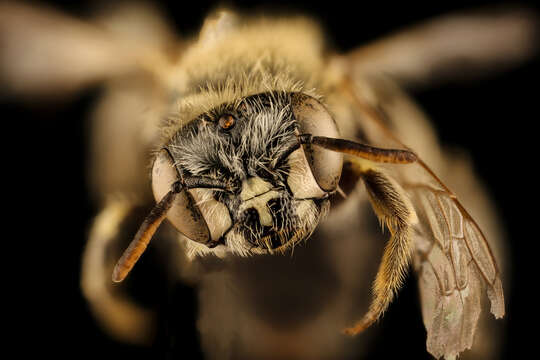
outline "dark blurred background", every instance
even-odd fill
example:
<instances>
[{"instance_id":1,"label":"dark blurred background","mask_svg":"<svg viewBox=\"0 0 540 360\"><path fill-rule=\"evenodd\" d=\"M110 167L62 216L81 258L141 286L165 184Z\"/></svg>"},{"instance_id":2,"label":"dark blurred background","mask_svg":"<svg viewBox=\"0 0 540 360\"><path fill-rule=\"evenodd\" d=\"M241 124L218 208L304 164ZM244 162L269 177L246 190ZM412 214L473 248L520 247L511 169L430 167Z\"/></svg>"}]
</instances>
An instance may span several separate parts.
<instances>
[{"instance_id":1,"label":"dark blurred background","mask_svg":"<svg viewBox=\"0 0 540 360\"><path fill-rule=\"evenodd\" d=\"M17 287L3 294L15 303L9 311L15 319L10 332L24 341L19 349L21 355L33 349L45 354L78 358L114 357L127 359L150 358L201 358L195 323L197 308L194 288L182 284L172 290L159 278L159 270L149 265L148 289L141 299L149 304L158 304L183 321L172 324L162 319L161 339L151 348L124 345L109 339L94 322L79 288L80 261L90 222L97 209L88 196L86 160L88 153L88 114L100 93L99 87L93 87L64 100L51 103L23 103L11 100L0 103L4 123L9 125L4 133L9 145L4 156L18 163L16 167L7 166L3 174L18 186L5 188L8 200L4 205L14 217L5 227L17 230L3 240L16 246L14 250L3 252L6 260L16 260L4 273L7 283L15 282ZM539 62L537 57L521 66L487 78L467 83L448 83L412 94L433 121L442 142L468 149L478 174L492 195L507 229L507 247L512 264L512 286L507 291L507 330L503 358L509 358L516 352L533 348L535 330L527 330L527 326L536 324L536 298L533 294L540 256L535 250L537 215L536 163L539 155L535 125L539 121L538 98ZM321 21L333 46L343 51L437 15L473 8L498 6L502 3L492 1L400 2L379 1L358 3L329 1L322 3L273 1L266 4L239 1L232 4L242 9L281 8L309 14ZM410 279L380 324L381 333L373 347L369 359L389 358L398 354L407 354L407 358L430 359L425 349L425 331L421 320L414 277ZM206 13L215 7L215 2L197 0L192 2L162 1L163 9L180 34L192 34L198 30ZM75 16L83 17L93 6L92 2L47 1L47 3Z\"/></svg>"}]
</instances>

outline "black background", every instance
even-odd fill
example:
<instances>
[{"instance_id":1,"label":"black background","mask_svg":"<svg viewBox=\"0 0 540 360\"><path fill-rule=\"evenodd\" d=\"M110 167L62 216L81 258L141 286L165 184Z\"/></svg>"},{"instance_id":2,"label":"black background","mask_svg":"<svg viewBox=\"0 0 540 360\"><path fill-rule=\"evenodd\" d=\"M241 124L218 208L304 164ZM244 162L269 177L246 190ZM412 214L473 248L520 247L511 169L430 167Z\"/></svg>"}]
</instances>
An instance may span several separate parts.
<instances>
[{"instance_id":1,"label":"black background","mask_svg":"<svg viewBox=\"0 0 540 360\"><path fill-rule=\"evenodd\" d=\"M0 104L5 126L4 177L15 183L5 187L5 207L10 214L5 228L17 230L3 239L10 249L4 251L4 264L10 264L4 272L5 283L18 285L3 295L14 303L8 309L14 321L10 326L10 336L20 340L20 355L36 350L43 354L81 358L110 357L138 358L201 357L195 328L196 306L194 289L180 284L176 289L164 289L159 279L152 280L145 301L165 304L169 311L183 311L181 324L166 324L163 334L175 333L174 338L159 341L151 348L136 347L114 342L101 332L93 320L79 290L80 260L89 223L96 210L87 193L86 168L88 123L85 117L99 95L98 87L81 92L67 101L51 104L22 103L11 99ZM512 263L512 288L508 289L506 322L508 326L503 358L509 358L515 352L535 348L528 325L536 323L535 290L538 258L535 248L538 219L535 207L537 187L538 136L535 126L539 118L537 85L539 62L536 58L522 66L472 83L446 84L412 94L433 120L444 143L461 146L469 151L479 176L486 184L504 220ZM266 4L271 7L290 8L313 15L323 23L335 47L344 51L370 40L431 17L452 11L500 4L495 2L463 1L395 4L387 1L367 2L361 5L330 2L315 4L310 2L290 4L279 1ZM409 281L380 324L382 331L369 358L388 358L397 354L407 354L407 358L430 359L425 350L425 331L421 321L414 281ZM163 2L164 9L180 33L191 34L199 27L205 14L215 6L214 2L194 1L187 5L177 1ZM83 17L93 3L73 4L55 1L49 3L73 15ZM235 2L242 9L261 8L248 2ZM180 301L182 306L172 305Z\"/></svg>"}]
</instances>

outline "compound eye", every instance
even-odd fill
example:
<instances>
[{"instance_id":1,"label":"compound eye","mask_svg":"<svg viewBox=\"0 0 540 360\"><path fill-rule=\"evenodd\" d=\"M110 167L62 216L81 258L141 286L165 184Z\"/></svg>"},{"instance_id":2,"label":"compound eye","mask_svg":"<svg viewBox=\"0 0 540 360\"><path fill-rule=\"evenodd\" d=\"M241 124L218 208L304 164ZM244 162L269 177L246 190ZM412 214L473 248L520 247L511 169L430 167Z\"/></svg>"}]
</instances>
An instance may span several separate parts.
<instances>
[{"instance_id":1,"label":"compound eye","mask_svg":"<svg viewBox=\"0 0 540 360\"><path fill-rule=\"evenodd\" d=\"M224 130L231 130L234 126L236 122L236 118L233 115L229 114L225 114L220 117L218 122L219 122L220 127Z\"/></svg>"},{"instance_id":2,"label":"compound eye","mask_svg":"<svg viewBox=\"0 0 540 360\"><path fill-rule=\"evenodd\" d=\"M292 95L292 110L297 121L300 134L310 134L314 136L322 136L334 138L339 138L339 133L335 121L321 103L315 99L304 94L297 93ZM303 148L304 152L314 178L320 188L326 192L330 192L336 189L338 185L342 171L343 155L337 152L329 151L320 147L314 147L304 143Z\"/></svg>"},{"instance_id":3,"label":"compound eye","mask_svg":"<svg viewBox=\"0 0 540 360\"><path fill-rule=\"evenodd\" d=\"M207 225L201 213L192 196L189 192L184 190L176 196L172 206L167 213L167 218L176 229L191 240L201 243L208 243L210 237L210 233ZM170 155L166 149L162 149L157 156L154 162L152 172L152 186L154 197L158 203L171 189L172 184L180 179L178 172Z\"/></svg>"}]
</instances>

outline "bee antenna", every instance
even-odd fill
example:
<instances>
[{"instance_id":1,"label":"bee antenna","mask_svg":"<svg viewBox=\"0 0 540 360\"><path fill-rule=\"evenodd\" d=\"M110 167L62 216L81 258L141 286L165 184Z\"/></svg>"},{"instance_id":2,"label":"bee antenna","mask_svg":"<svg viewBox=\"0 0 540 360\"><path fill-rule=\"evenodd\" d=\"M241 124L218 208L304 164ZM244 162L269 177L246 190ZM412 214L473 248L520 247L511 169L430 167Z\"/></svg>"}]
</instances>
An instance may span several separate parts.
<instances>
[{"instance_id":1,"label":"bee antenna","mask_svg":"<svg viewBox=\"0 0 540 360\"><path fill-rule=\"evenodd\" d=\"M372 161L381 163L404 164L408 164L416 162L418 158L416 154L409 150L401 149L385 149L359 143L344 139L324 137L325 136L314 136L310 134L302 134L298 136L299 142L303 144L309 144L318 146L329 150L348 154Z\"/></svg>"},{"instance_id":2,"label":"bee antenna","mask_svg":"<svg viewBox=\"0 0 540 360\"><path fill-rule=\"evenodd\" d=\"M171 189L152 209L141 225L130 244L118 261L113 271L112 280L115 282L120 282L124 280L145 250L153 236L166 216L168 211L171 207L176 196L184 188L180 182L176 182L172 185Z\"/></svg>"}]
</instances>

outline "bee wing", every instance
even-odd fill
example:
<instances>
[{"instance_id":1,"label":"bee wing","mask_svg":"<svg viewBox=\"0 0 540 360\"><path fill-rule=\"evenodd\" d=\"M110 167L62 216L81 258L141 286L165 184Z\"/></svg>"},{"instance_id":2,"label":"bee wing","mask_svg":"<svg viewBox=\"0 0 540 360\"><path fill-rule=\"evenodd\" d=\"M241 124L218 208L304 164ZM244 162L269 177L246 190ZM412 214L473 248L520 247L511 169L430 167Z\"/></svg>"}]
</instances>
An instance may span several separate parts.
<instances>
[{"instance_id":1,"label":"bee wing","mask_svg":"<svg viewBox=\"0 0 540 360\"><path fill-rule=\"evenodd\" d=\"M353 50L342 58L348 63L350 74L386 74L407 85L416 86L432 85L434 82L461 79L481 75L525 60L533 55L538 49L537 39L539 27L538 15L530 9L522 8L499 8L499 9L465 12L438 17L419 25L388 36Z\"/></svg>"},{"instance_id":2,"label":"bee wing","mask_svg":"<svg viewBox=\"0 0 540 360\"><path fill-rule=\"evenodd\" d=\"M504 315L504 299L500 274L495 259L487 241L477 224L452 194L444 190L437 189L427 185L407 185L407 189L420 221L414 230L413 237L416 243L415 268L418 275L424 322L428 331L427 348L435 357L455 355L466 349L471 348L481 308L481 298L484 287L491 302L491 311L497 319Z\"/></svg>"},{"instance_id":3,"label":"bee wing","mask_svg":"<svg viewBox=\"0 0 540 360\"><path fill-rule=\"evenodd\" d=\"M413 228L413 238L415 245L413 261L419 284L423 321L427 331L427 350L437 358L443 356L450 357L472 347L481 311L484 290L491 303L491 313L497 318L503 317L505 312L504 297L499 268L489 244L479 226L450 190L420 164L414 164L408 169L392 169L392 174L400 183L410 199L418 218L418 222Z\"/></svg>"},{"instance_id":4,"label":"bee wing","mask_svg":"<svg viewBox=\"0 0 540 360\"><path fill-rule=\"evenodd\" d=\"M436 357L455 355L471 347L481 311L481 300L485 288L491 304L491 311L497 319L504 315L504 299L500 275L495 258L485 237L477 224L457 198L423 161L423 154L432 161L440 161L438 168L445 160L438 152L439 147L423 115L395 85L381 78L372 78L356 84L349 84L345 87L356 113L364 140L378 146L407 148L391 131L411 127L403 133L409 142L420 138L419 161L409 165L383 165L389 174L398 181L409 197L417 215L418 221L412 235L415 243L414 266L419 282L423 318L427 331L427 350Z\"/></svg>"},{"instance_id":5,"label":"bee wing","mask_svg":"<svg viewBox=\"0 0 540 360\"><path fill-rule=\"evenodd\" d=\"M1 2L0 7L0 81L3 93L12 96L48 96L70 92L116 75L128 73L138 68L156 67L162 59L155 55L156 51L172 40L167 24L162 20L155 9L139 4L130 3L103 11L104 15L85 21L49 8L13 2Z\"/></svg>"}]
</instances>

